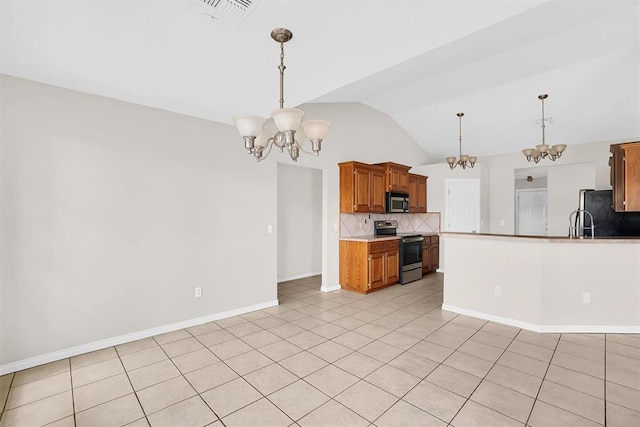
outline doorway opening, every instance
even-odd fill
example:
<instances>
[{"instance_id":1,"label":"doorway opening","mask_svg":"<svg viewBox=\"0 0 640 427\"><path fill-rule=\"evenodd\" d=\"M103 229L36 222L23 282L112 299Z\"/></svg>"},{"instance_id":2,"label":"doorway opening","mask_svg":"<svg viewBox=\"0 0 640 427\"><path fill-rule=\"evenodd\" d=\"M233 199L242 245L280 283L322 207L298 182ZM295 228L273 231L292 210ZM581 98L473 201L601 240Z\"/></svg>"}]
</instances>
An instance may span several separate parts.
<instances>
[{"instance_id":1,"label":"doorway opening","mask_svg":"<svg viewBox=\"0 0 640 427\"><path fill-rule=\"evenodd\" d=\"M515 203L514 209L515 215L515 235L544 236L548 234L548 203L547 172L546 168L526 168L513 171L515 174L515 195L514 199Z\"/></svg>"},{"instance_id":2,"label":"doorway opening","mask_svg":"<svg viewBox=\"0 0 640 427\"><path fill-rule=\"evenodd\" d=\"M277 172L278 193L277 200L277 261L277 283L293 281L322 275L323 255L322 222L323 216L323 170L281 163L278 163Z\"/></svg>"}]
</instances>

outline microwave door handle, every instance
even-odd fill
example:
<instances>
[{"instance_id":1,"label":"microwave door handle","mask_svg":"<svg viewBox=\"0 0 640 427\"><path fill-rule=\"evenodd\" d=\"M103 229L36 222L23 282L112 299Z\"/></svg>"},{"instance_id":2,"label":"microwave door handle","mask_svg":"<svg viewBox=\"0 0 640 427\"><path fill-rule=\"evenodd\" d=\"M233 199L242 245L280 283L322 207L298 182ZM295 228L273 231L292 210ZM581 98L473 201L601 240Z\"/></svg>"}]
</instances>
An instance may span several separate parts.
<instances>
[{"instance_id":1,"label":"microwave door handle","mask_svg":"<svg viewBox=\"0 0 640 427\"><path fill-rule=\"evenodd\" d=\"M409 203L407 198L404 198L403 201L403 210L404 212L408 212L409 210Z\"/></svg>"}]
</instances>

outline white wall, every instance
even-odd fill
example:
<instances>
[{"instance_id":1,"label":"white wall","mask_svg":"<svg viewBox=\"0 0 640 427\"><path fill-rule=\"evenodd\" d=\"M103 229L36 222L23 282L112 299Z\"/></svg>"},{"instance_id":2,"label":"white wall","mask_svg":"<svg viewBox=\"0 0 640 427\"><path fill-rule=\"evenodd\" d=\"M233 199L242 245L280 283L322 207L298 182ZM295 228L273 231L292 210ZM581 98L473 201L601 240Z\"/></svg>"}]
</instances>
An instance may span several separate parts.
<instances>
[{"instance_id":1,"label":"white wall","mask_svg":"<svg viewBox=\"0 0 640 427\"><path fill-rule=\"evenodd\" d=\"M266 223L276 224L276 164L270 161L258 166L247 157L233 127L14 78L2 76L2 184L1 189L2 321L1 364L224 311L277 301L275 235L266 233ZM194 286L202 286L202 298L194 299ZM251 236L249 241L238 236Z\"/></svg>"},{"instance_id":2,"label":"white wall","mask_svg":"<svg viewBox=\"0 0 640 427\"><path fill-rule=\"evenodd\" d=\"M208 315L276 301L277 295L277 233L267 234L267 224L277 224L277 161L293 164L286 154L272 153L273 157L257 164L246 152L233 126L203 120L0 75L1 106L0 261L0 367L21 360ZM322 169L322 243L323 285L338 285L339 162L353 160L372 163L390 161L412 165L427 163L426 153L389 117L361 104L305 104L306 118L325 118L333 122L320 157L302 156L297 164ZM203 297L194 299L194 286L202 286Z\"/></svg>"},{"instance_id":3,"label":"white wall","mask_svg":"<svg viewBox=\"0 0 640 427\"><path fill-rule=\"evenodd\" d=\"M278 281L282 281L319 274L322 268L322 170L283 164L279 163L277 168L278 194L278 213L277 236L278 243L277 262L277 273Z\"/></svg>"}]
</instances>

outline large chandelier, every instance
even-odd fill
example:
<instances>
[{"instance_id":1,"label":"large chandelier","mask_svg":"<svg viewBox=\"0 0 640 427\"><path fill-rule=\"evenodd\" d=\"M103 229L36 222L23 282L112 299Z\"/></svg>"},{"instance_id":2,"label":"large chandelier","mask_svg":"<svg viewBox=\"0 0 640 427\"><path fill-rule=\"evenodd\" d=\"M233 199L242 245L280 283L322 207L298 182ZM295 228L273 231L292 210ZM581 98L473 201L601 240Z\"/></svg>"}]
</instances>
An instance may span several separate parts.
<instances>
[{"instance_id":1,"label":"large chandelier","mask_svg":"<svg viewBox=\"0 0 640 427\"><path fill-rule=\"evenodd\" d=\"M542 94L537 97L541 100L542 106L542 118L541 122L542 132L542 144L537 145L535 149L529 148L522 150L523 153L529 162L533 161L538 164L541 159L547 158L553 161L561 157L567 146L566 144L559 144L551 146L547 145L545 141L545 128L544 101L548 96L548 94Z\"/></svg>"},{"instance_id":2,"label":"large chandelier","mask_svg":"<svg viewBox=\"0 0 640 427\"><path fill-rule=\"evenodd\" d=\"M470 156L462 153L461 146L462 142L461 125L461 120L465 113L459 112L457 115L459 119L459 159L456 159L456 157L446 157L446 160L452 170L459 165L464 169L467 167L473 168L477 160L477 156Z\"/></svg>"},{"instance_id":3,"label":"large chandelier","mask_svg":"<svg viewBox=\"0 0 640 427\"><path fill-rule=\"evenodd\" d=\"M284 28L276 28L271 33L271 37L280 44L280 64L278 68L280 72L280 92L279 109L274 111L271 116L277 130L274 135L265 128L265 118L253 115L238 115L233 118L236 124L237 130L244 139L246 149L249 154L253 154L257 161L261 161L267 157L274 145L283 153L285 147L293 160L297 161L300 151L318 156L321 149L321 142L325 138L331 123L325 120L309 120L302 122L304 111L297 108L284 108L284 72L286 68L284 64L284 44L292 39L292 32ZM311 142L311 152L303 150L304 134Z\"/></svg>"}]
</instances>

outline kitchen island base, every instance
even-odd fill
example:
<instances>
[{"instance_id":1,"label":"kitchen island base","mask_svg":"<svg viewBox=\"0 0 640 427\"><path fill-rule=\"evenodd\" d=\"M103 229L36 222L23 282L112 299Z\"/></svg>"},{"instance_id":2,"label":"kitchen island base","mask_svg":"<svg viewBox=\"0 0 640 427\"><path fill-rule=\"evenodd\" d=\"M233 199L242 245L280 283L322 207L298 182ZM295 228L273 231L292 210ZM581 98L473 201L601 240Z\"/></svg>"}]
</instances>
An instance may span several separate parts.
<instances>
[{"instance_id":1,"label":"kitchen island base","mask_svg":"<svg viewBox=\"0 0 640 427\"><path fill-rule=\"evenodd\" d=\"M444 261L445 265L443 309L539 332L575 332L640 333L640 239L578 239L456 233L443 233L441 238L444 249Z\"/></svg>"}]
</instances>

